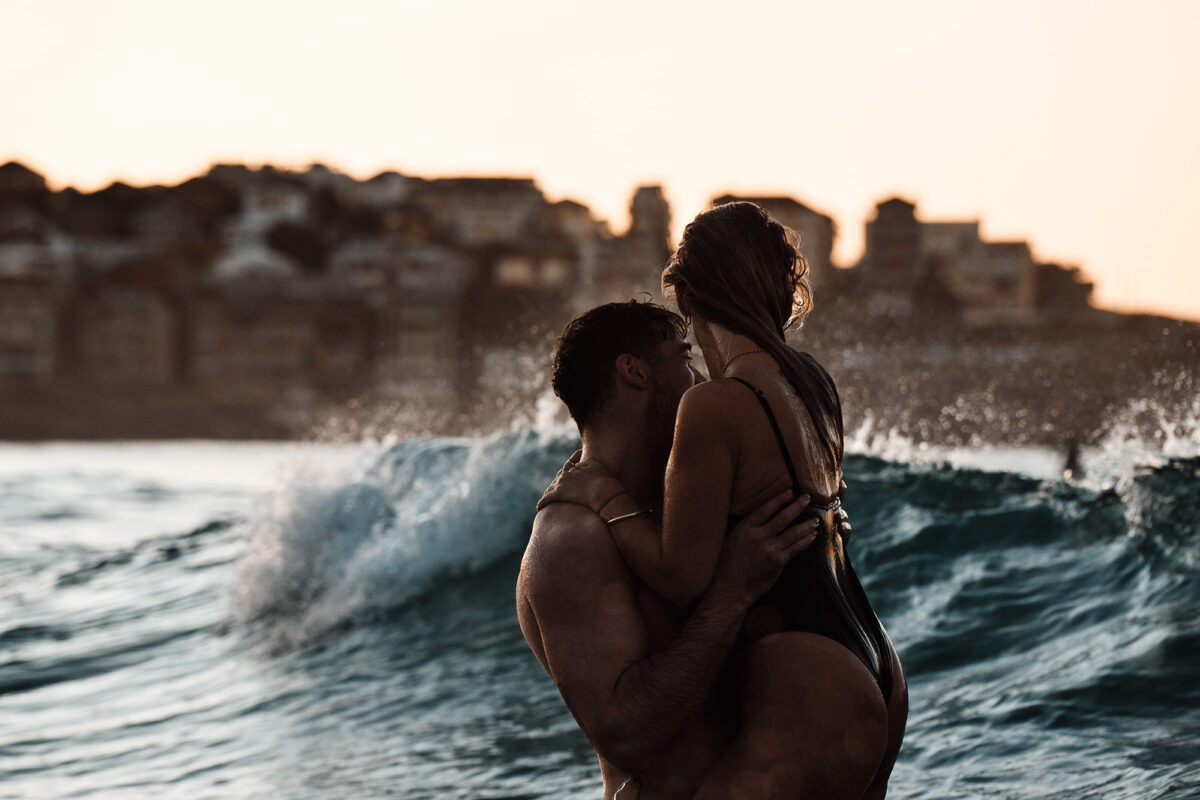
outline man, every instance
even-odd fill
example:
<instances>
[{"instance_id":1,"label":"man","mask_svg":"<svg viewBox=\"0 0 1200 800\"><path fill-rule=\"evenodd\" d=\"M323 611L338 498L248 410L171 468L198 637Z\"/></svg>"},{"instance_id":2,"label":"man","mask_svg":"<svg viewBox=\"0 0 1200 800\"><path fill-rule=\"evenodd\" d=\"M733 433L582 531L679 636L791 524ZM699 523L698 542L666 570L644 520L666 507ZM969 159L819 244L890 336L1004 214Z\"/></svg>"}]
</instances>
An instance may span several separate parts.
<instances>
[{"instance_id":1,"label":"man","mask_svg":"<svg viewBox=\"0 0 1200 800\"><path fill-rule=\"evenodd\" d=\"M619 555L604 520L585 507L555 502L539 511L521 569L516 595L520 624L530 647L557 685L567 705L599 754L606 798L691 798L731 739L735 723L727 693L714 690L748 607L771 585L788 559L813 541L815 521L789 526L809 499L780 497L749 517L729 534L713 581L687 617L639 583ZM671 444L676 409L683 393L701 378L692 366L681 318L651 304L626 303L601 306L572 321L560 339L555 357L554 388L580 427L584 457L605 465L644 509L660 509L665 467Z\"/></svg>"}]
</instances>

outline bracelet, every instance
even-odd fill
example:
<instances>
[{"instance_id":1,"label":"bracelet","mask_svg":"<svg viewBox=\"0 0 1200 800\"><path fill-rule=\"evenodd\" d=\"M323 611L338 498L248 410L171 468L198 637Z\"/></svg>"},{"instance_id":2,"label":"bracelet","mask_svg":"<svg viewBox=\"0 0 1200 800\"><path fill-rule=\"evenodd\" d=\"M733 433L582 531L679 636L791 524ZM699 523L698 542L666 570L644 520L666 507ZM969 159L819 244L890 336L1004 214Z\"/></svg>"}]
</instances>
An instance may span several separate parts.
<instances>
[{"instance_id":1,"label":"bracelet","mask_svg":"<svg viewBox=\"0 0 1200 800\"><path fill-rule=\"evenodd\" d=\"M645 516L650 516L653 512L649 509L642 509L637 511L617 516L611 519L607 520L605 524L610 526L618 522L634 518Z\"/></svg>"},{"instance_id":2,"label":"bracelet","mask_svg":"<svg viewBox=\"0 0 1200 800\"><path fill-rule=\"evenodd\" d=\"M603 512L605 508L620 497L627 496L627 492L623 490L611 497L597 508L592 509L600 516L603 517Z\"/></svg>"}]
</instances>

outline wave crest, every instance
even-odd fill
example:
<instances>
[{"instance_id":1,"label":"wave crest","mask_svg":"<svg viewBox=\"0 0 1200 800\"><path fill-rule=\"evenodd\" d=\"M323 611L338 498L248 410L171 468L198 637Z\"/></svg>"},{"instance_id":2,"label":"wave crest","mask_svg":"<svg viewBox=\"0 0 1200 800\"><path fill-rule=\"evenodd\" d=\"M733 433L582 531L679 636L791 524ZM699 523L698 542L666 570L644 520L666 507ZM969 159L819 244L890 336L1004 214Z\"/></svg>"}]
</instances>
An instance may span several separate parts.
<instances>
[{"instance_id":1,"label":"wave crest","mask_svg":"<svg viewBox=\"0 0 1200 800\"><path fill-rule=\"evenodd\" d=\"M516 431L480 439L411 439L388 447L338 475L322 477L311 474L294 477L273 499L271 506L251 526L251 541L240 560L232 592L235 607L243 621L265 621L274 636L286 644L301 645L341 625L379 616L427 592L439 581L478 571L525 545L539 495L578 442L565 429L556 432Z\"/></svg>"}]
</instances>

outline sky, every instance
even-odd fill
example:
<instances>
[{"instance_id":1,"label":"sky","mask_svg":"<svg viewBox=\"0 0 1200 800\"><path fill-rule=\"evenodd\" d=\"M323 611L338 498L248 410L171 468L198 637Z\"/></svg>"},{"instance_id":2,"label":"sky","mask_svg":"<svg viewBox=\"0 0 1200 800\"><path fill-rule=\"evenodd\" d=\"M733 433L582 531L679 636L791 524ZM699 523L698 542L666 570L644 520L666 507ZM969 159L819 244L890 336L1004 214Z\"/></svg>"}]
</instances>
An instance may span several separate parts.
<instances>
[{"instance_id":1,"label":"sky","mask_svg":"<svg viewBox=\"0 0 1200 800\"><path fill-rule=\"evenodd\" d=\"M863 226L878 202L895 195L914 202L923 221L979 219L986 240L1028 239L1037 259L1079 266L1097 283L1096 303L1119 310L1143 310L1200 320L1200 238L1190 230L1200 211L1200 5L1196 0L1005 0L691 2L532 0L341 0L323 3L240 0L0 0L0 162L17 159L46 176L52 186L93 190L111 183L176 183L223 161L301 167L317 161L363 179L388 168L418 176L517 175L533 177L551 199L575 198L622 230L636 186L660 182L672 204L674 235L718 193L788 194L833 217L839 229L834 261L851 266L862 252Z\"/></svg>"}]
</instances>

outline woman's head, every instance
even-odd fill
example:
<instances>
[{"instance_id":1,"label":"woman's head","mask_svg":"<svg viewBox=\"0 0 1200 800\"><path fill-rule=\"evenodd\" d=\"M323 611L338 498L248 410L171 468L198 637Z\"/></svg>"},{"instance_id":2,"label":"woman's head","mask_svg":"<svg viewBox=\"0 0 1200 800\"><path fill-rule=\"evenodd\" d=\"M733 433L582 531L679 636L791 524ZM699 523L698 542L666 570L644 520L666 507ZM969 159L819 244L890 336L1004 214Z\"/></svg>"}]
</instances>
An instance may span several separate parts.
<instances>
[{"instance_id":1,"label":"woman's head","mask_svg":"<svg viewBox=\"0 0 1200 800\"><path fill-rule=\"evenodd\" d=\"M663 290L674 292L680 305L704 319L755 339L769 333L782 339L785 329L801 322L811 309L812 298L807 265L798 248L798 236L774 220L759 206L748 202L732 202L701 212L685 229L680 245L669 261L662 275Z\"/></svg>"}]
</instances>

